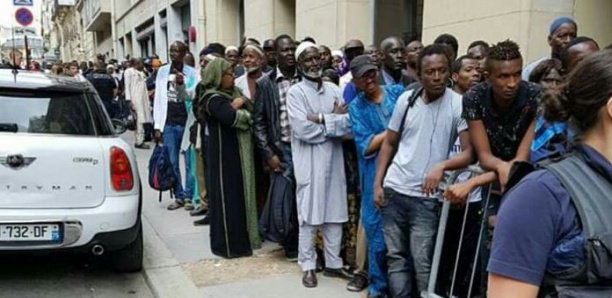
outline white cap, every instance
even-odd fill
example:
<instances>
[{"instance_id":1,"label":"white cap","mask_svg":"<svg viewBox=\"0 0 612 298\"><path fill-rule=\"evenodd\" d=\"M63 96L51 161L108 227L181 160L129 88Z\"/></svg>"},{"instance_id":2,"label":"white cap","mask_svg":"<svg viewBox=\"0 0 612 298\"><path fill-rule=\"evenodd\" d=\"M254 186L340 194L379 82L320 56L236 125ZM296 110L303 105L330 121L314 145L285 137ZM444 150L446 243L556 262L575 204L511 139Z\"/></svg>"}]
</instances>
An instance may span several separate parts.
<instances>
[{"instance_id":1,"label":"white cap","mask_svg":"<svg viewBox=\"0 0 612 298\"><path fill-rule=\"evenodd\" d=\"M230 46L232 45L228 46L227 46L225 50L225 53L227 56L228 52L232 51L239 52L238 48L235 46Z\"/></svg>"},{"instance_id":2,"label":"white cap","mask_svg":"<svg viewBox=\"0 0 612 298\"><path fill-rule=\"evenodd\" d=\"M335 50L331 52L332 57L333 56L337 56L342 57L344 56L342 51L338 50Z\"/></svg>"},{"instance_id":3,"label":"white cap","mask_svg":"<svg viewBox=\"0 0 612 298\"><path fill-rule=\"evenodd\" d=\"M257 52L260 57L265 57L265 55L261 48L255 45L249 44L245 46L244 45L243 52L247 49L251 49Z\"/></svg>"},{"instance_id":4,"label":"white cap","mask_svg":"<svg viewBox=\"0 0 612 298\"><path fill-rule=\"evenodd\" d=\"M314 43L306 41L301 43L300 43L295 52L295 56L296 60L299 59L300 55L307 49L313 47L317 47Z\"/></svg>"}]
</instances>

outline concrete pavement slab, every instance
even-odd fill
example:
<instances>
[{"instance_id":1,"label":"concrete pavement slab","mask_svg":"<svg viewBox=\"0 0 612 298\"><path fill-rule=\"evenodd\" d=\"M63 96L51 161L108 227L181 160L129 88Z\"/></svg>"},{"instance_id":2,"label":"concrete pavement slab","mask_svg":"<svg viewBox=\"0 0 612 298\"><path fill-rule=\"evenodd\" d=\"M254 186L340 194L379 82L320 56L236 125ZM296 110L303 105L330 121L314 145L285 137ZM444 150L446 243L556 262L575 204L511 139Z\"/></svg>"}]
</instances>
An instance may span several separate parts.
<instances>
[{"instance_id":1,"label":"concrete pavement slab","mask_svg":"<svg viewBox=\"0 0 612 298\"><path fill-rule=\"evenodd\" d=\"M262 297L269 298L284 298L288 297L295 298L306 298L319 297L324 298L328 297L341 298L354 298L365 297L365 292L361 293L354 293L346 290L346 281L324 277L321 273L317 275L319 285L315 288L305 288L301 283L301 273L297 270L290 274L277 275L255 280L236 282L201 288L200 293L207 298L224 298L228 297L237 298L258 298Z\"/></svg>"},{"instance_id":2,"label":"concrete pavement slab","mask_svg":"<svg viewBox=\"0 0 612 298\"><path fill-rule=\"evenodd\" d=\"M181 263L190 262L196 262L203 259L213 259L218 258L212 254L208 239L208 234L203 235L203 231L198 233L169 235L165 237L166 241L165 242L167 246L174 254L176 259ZM204 232L208 233L208 228L206 228Z\"/></svg>"},{"instance_id":3,"label":"concrete pavement slab","mask_svg":"<svg viewBox=\"0 0 612 298\"><path fill-rule=\"evenodd\" d=\"M146 281L155 297L161 298L170 297L184 297L188 298L200 296L193 282L185 273L173 254L168 250L163 242L152 227L145 216L143 220L145 255L144 269L143 273Z\"/></svg>"},{"instance_id":4,"label":"concrete pavement slab","mask_svg":"<svg viewBox=\"0 0 612 298\"><path fill-rule=\"evenodd\" d=\"M142 221L143 225L144 255L143 266L146 268L159 268L175 266L179 264L170 250L166 247L164 242L159 237L151 225L147 217L143 216Z\"/></svg>"}]
</instances>

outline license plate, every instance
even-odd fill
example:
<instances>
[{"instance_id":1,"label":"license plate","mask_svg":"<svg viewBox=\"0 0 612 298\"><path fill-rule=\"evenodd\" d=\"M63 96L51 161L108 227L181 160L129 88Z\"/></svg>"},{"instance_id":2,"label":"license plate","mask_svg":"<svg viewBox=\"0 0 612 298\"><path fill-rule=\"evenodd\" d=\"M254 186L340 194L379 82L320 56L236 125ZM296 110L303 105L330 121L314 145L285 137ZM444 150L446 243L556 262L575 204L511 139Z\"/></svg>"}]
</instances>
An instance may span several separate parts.
<instances>
[{"instance_id":1,"label":"license plate","mask_svg":"<svg viewBox=\"0 0 612 298\"><path fill-rule=\"evenodd\" d=\"M60 241L60 228L59 224L0 224L0 241Z\"/></svg>"}]
</instances>

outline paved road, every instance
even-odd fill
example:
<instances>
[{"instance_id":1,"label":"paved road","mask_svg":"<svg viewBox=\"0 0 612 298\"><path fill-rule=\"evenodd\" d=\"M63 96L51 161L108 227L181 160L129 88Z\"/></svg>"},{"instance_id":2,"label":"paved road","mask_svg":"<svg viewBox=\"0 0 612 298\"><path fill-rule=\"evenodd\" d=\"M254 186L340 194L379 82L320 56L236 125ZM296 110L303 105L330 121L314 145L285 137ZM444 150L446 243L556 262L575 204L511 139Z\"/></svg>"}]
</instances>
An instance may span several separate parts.
<instances>
[{"instance_id":1,"label":"paved road","mask_svg":"<svg viewBox=\"0 0 612 298\"><path fill-rule=\"evenodd\" d=\"M117 274L105 265L109 264L104 257L96 258L71 254L48 254L44 255L5 255L0 257L0 297L6 298L17 297L114 297L123 297L144 298L153 297L143 278L142 274Z\"/></svg>"}]
</instances>

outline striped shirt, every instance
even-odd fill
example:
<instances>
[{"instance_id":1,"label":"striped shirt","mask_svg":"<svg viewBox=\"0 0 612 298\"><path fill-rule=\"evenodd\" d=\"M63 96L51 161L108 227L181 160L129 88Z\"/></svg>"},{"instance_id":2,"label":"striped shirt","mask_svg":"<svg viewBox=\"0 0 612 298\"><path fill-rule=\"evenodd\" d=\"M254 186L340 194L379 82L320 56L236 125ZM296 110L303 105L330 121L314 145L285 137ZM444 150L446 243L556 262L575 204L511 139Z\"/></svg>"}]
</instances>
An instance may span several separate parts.
<instances>
[{"instance_id":1,"label":"striped shirt","mask_svg":"<svg viewBox=\"0 0 612 298\"><path fill-rule=\"evenodd\" d=\"M277 76L275 80L279 90L280 100L279 108L280 112L281 140L286 143L291 143L291 131L287 109L287 101L288 91L291 86L299 82L299 78L297 70L292 78L285 77L277 67Z\"/></svg>"}]
</instances>

